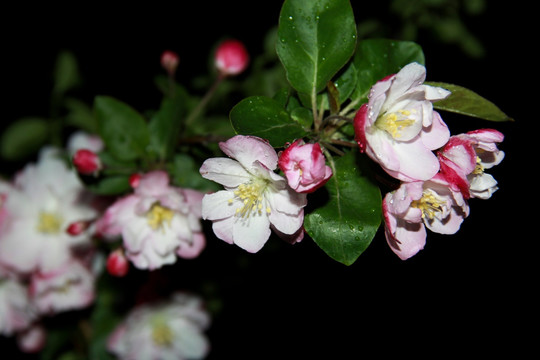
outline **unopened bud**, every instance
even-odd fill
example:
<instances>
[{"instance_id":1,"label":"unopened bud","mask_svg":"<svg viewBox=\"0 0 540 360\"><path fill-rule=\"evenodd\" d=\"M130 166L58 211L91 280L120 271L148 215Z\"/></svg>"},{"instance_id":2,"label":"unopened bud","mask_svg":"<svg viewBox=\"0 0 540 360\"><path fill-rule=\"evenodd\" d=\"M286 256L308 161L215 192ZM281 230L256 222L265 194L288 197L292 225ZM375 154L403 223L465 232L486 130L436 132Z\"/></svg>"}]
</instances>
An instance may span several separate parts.
<instances>
[{"instance_id":1,"label":"unopened bud","mask_svg":"<svg viewBox=\"0 0 540 360\"><path fill-rule=\"evenodd\" d=\"M91 221L79 220L81 221L76 221L72 223L67 227L66 232L70 235L75 236L79 235L89 227L91 223Z\"/></svg>"},{"instance_id":2,"label":"unopened bud","mask_svg":"<svg viewBox=\"0 0 540 360\"><path fill-rule=\"evenodd\" d=\"M179 57L175 52L168 50L167 50L162 53L161 58L161 65L167 72L171 77L174 73L175 73L179 63Z\"/></svg>"},{"instance_id":3,"label":"unopened bud","mask_svg":"<svg viewBox=\"0 0 540 360\"><path fill-rule=\"evenodd\" d=\"M142 175L138 173L134 173L136 174L132 174L129 178L129 182L130 186L134 189L138 187L140 182L140 181Z\"/></svg>"},{"instance_id":4,"label":"unopened bud","mask_svg":"<svg viewBox=\"0 0 540 360\"><path fill-rule=\"evenodd\" d=\"M101 161L96 153L86 149L80 149L74 154L73 159L73 163L79 173L87 175L89 174L93 174L100 170L102 167Z\"/></svg>"},{"instance_id":5,"label":"unopened bud","mask_svg":"<svg viewBox=\"0 0 540 360\"><path fill-rule=\"evenodd\" d=\"M114 276L121 277L125 276L128 272L129 268L129 262L124 253L123 248L119 248L114 251L110 253L107 259L106 266L108 273Z\"/></svg>"},{"instance_id":6,"label":"unopened bud","mask_svg":"<svg viewBox=\"0 0 540 360\"><path fill-rule=\"evenodd\" d=\"M243 43L237 40L231 39L232 40L227 40L221 43L217 49L215 56L215 64L220 73L227 75L237 75L245 70L249 62L249 55Z\"/></svg>"}]
</instances>

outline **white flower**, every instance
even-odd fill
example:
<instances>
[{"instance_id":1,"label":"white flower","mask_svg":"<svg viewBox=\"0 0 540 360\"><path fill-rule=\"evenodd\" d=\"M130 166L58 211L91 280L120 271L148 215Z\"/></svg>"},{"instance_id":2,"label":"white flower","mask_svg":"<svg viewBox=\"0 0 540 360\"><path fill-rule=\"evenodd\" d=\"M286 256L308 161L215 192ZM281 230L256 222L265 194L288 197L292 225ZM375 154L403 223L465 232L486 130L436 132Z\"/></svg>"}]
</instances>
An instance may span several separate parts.
<instances>
[{"instance_id":1,"label":"white flower","mask_svg":"<svg viewBox=\"0 0 540 360\"><path fill-rule=\"evenodd\" d=\"M209 351L209 343L203 332L210 324L210 318L207 312L203 309L201 300L194 296L177 292L169 301L153 304L140 305L129 313L127 317L114 331L108 339L108 349L120 359L139 360L150 360L173 359L177 360L190 359L203 359Z\"/></svg>"},{"instance_id":2,"label":"white flower","mask_svg":"<svg viewBox=\"0 0 540 360\"><path fill-rule=\"evenodd\" d=\"M28 273L36 270L49 271L66 264L72 257L72 251L75 246L90 245L90 234L83 232L77 236L67 235L66 230L70 224L76 221L94 219L98 214L90 205L90 199L75 172L69 169L64 162L55 156L55 150L47 149L42 151L38 164L28 164L16 177L13 186L2 186L2 213L0 221L0 265L22 273Z\"/></svg>"},{"instance_id":3,"label":"white flower","mask_svg":"<svg viewBox=\"0 0 540 360\"><path fill-rule=\"evenodd\" d=\"M4 279L0 278L0 335L10 336L17 332L27 329L37 317L37 310L34 308L28 295L28 290L26 286L14 279Z\"/></svg>"},{"instance_id":4,"label":"white flower","mask_svg":"<svg viewBox=\"0 0 540 360\"><path fill-rule=\"evenodd\" d=\"M304 213L303 208L306 204L306 195L297 193L288 186L287 180L274 172L278 163L278 157L274 149L264 140L256 137L239 135L219 144L223 152L232 158L213 158L206 160L200 168L200 172L202 176L223 185L225 189L212 194L208 194L203 198L202 211L203 219L213 220L213 230L217 237L231 244L235 244L250 252L257 252L262 248L270 236L272 227L280 236L288 237L293 242L302 240L303 234L302 228Z\"/></svg>"}]
</instances>

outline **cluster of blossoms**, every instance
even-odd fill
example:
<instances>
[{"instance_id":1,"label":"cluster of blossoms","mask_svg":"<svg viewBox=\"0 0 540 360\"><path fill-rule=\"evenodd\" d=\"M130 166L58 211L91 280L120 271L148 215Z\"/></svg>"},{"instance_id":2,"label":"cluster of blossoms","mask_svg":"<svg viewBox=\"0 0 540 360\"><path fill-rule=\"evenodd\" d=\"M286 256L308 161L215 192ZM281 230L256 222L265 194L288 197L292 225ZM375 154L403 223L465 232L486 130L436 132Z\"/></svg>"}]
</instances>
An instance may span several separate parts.
<instances>
[{"instance_id":1,"label":"cluster of blossoms","mask_svg":"<svg viewBox=\"0 0 540 360\"><path fill-rule=\"evenodd\" d=\"M392 250L403 260L411 257L424 247L426 240L426 227L432 231L443 234L453 234L458 231L463 220L469 213L468 199L473 197L487 199L497 190L497 182L485 170L500 163L505 154L497 148L497 143L503 141L503 135L496 130L484 129L453 136L439 114L433 110L433 102L446 98L450 94L447 90L423 84L426 74L424 66L412 62L394 75L381 80L372 87L368 103L362 106L357 113L354 122L356 138L361 150L380 165L385 172L402 182L398 189L387 194L383 201L386 239Z\"/></svg>"},{"instance_id":2,"label":"cluster of blossoms","mask_svg":"<svg viewBox=\"0 0 540 360\"><path fill-rule=\"evenodd\" d=\"M0 335L17 335L21 349L30 352L39 350L45 342L45 331L40 324L41 318L69 310L84 308L94 301L94 282L97 271L95 252L91 240L91 229L80 224L88 224L97 217L100 209L100 201L86 191L75 172L59 157L60 151L53 148L44 148L41 152L37 163L28 165L18 173L12 182L0 182ZM82 147L94 147L95 151L102 145L100 140L77 133L69 140L68 151L72 154Z\"/></svg>"}]
</instances>

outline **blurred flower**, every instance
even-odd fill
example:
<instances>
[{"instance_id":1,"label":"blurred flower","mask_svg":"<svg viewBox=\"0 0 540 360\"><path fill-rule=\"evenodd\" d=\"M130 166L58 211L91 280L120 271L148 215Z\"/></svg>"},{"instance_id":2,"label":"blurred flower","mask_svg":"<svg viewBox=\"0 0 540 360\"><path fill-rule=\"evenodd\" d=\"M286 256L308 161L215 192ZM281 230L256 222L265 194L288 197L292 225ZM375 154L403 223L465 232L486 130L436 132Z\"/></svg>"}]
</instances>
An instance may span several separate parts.
<instances>
[{"instance_id":1,"label":"blurred flower","mask_svg":"<svg viewBox=\"0 0 540 360\"><path fill-rule=\"evenodd\" d=\"M249 61L249 55L243 43L237 40L231 39L222 42L218 47L215 54L215 64L220 73L227 75L236 75L244 71L248 65Z\"/></svg>"},{"instance_id":2,"label":"blurred flower","mask_svg":"<svg viewBox=\"0 0 540 360\"><path fill-rule=\"evenodd\" d=\"M86 149L95 153L98 153L103 150L104 146L103 140L97 135L90 134L86 132L82 131L76 131L68 138L66 147L69 155L71 158L79 149Z\"/></svg>"},{"instance_id":3,"label":"blurred flower","mask_svg":"<svg viewBox=\"0 0 540 360\"><path fill-rule=\"evenodd\" d=\"M279 166L286 176L289 186L298 192L305 193L309 193L314 191L325 184L332 175L332 171L330 167L326 165L325 158L318 143L312 144L306 144L301 140L297 140L283 151L279 157Z\"/></svg>"},{"instance_id":4,"label":"blurred flower","mask_svg":"<svg viewBox=\"0 0 540 360\"><path fill-rule=\"evenodd\" d=\"M445 144L449 137L449 130L437 112L433 111L432 102L446 98L451 93L446 90L423 84L426 74L425 67L417 63L411 63L402 68L397 74L388 77L376 83L371 89L369 97L369 102L360 108L354 120L356 138L361 150L366 152L370 158L379 163L385 171L394 177L403 181L429 180L439 171L439 163L432 151L439 148Z\"/></svg>"},{"instance_id":5,"label":"blurred flower","mask_svg":"<svg viewBox=\"0 0 540 360\"><path fill-rule=\"evenodd\" d=\"M210 318L208 314L202 307L202 301L196 296L180 293L175 293L170 300L158 303L140 305L131 311L123 322L113 331L108 340L108 349L121 360L151 360L172 359L178 360L189 359L203 359L209 351L210 347L208 340L203 332L210 325Z\"/></svg>"},{"instance_id":6,"label":"blurred flower","mask_svg":"<svg viewBox=\"0 0 540 360\"><path fill-rule=\"evenodd\" d=\"M0 265L22 273L28 273L38 270L48 272L64 265L72 259L74 247L91 246L90 234L82 232L77 235L69 235L66 230L70 224L82 220L96 218L97 212L91 205L91 198L80 182L75 172L69 169L63 161L56 157L56 150L46 149L41 152L38 163L27 165L16 177L13 185L4 185L3 199L0 233Z\"/></svg>"},{"instance_id":7,"label":"blurred flower","mask_svg":"<svg viewBox=\"0 0 540 360\"><path fill-rule=\"evenodd\" d=\"M207 159L200 168L200 172L203 177L223 185L225 190L203 196L202 213L203 218L213 221L213 230L217 237L231 244L235 244L250 252L257 252L262 248L270 236L272 227L280 236L288 237L291 242L301 241L303 234L302 226L304 215L303 208L306 204L306 195L297 193L288 186L285 179L272 171L277 168L278 158L274 149L264 140L257 137L239 135L219 144L221 150L231 158L215 158Z\"/></svg>"},{"instance_id":8,"label":"blurred flower","mask_svg":"<svg viewBox=\"0 0 540 360\"><path fill-rule=\"evenodd\" d=\"M9 336L29 328L33 321L37 318L38 314L28 294L28 288L17 280L6 278L0 278L0 335Z\"/></svg>"},{"instance_id":9,"label":"blurred flower","mask_svg":"<svg viewBox=\"0 0 540 360\"><path fill-rule=\"evenodd\" d=\"M78 172L82 174L94 174L98 172L98 171L102 169L102 164L99 156L95 153L87 149L80 149L75 152L72 159L74 165Z\"/></svg>"},{"instance_id":10,"label":"blurred flower","mask_svg":"<svg viewBox=\"0 0 540 360\"><path fill-rule=\"evenodd\" d=\"M434 232L442 234L453 234L458 231L462 222L469 215L469 208L467 203L460 192L452 190L443 176L437 174L434 178L426 182L405 182L395 191L388 193L383 200L383 212L385 223L385 235L390 248L403 260L413 256L424 247L426 239L426 227Z\"/></svg>"},{"instance_id":11,"label":"blurred flower","mask_svg":"<svg viewBox=\"0 0 540 360\"><path fill-rule=\"evenodd\" d=\"M141 176L133 194L121 198L108 208L96 224L97 232L105 237L112 238L122 235L127 258L138 268L151 270L176 262L176 256L187 258L193 258L199 255L205 245L205 238L200 225L202 193L194 190L177 188L169 185L169 177L167 173L162 171L154 171Z\"/></svg>"},{"instance_id":12,"label":"blurred flower","mask_svg":"<svg viewBox=\"0 0 540 360\"><path fill-rule=\"evenodd\" d=\"M122 248L119 248L110 253L107 259L106 266L108 273L114 276L121 277L125 276L128 272L129 268L129 263L126 257Z\"/></svg>"},{"instance_id":13,"label":"blurred flower","mask_svg":"<svg viewBox=\"0 0 540 360\"><path fill-rule=\"evenodd\" d=\"M161 57L160 62L162 67L166 70L169 75L170 76L171 76L175 73L179 63L179 58L178 54L170 50L165 50L161 55Z\"/></svg>"}]
</instances>

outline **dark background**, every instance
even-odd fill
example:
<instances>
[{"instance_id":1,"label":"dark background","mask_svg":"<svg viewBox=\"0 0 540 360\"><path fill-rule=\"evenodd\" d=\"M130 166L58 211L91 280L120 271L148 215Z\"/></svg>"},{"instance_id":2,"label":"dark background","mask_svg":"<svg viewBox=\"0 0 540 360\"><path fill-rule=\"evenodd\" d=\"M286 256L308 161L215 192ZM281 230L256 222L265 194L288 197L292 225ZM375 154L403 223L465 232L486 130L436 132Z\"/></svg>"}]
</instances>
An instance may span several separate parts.
<instances>
[{"instance_id":1,"label":"dark background","mask_svg":"<svg viewBox=\"0 0 540 360\"><path fill-rule=\"evenodd\" d=\"M532 97L536 75L531 24L526 15L532 11L516 2L488 2L485 12L476 16L463 15L463 21L485 46L485 55L479 59L465 55L458 46L442 42L428 31L421 32L416 40L424 49L429 80L455 83L471 89L491 100L516 121L512 123L492 123L442 114L453 134L484 127L494 127L507 135L500 147L507 154L502 164L490 171L499 182L500 190L489 200L470 200L471 213L455 236L445 236L429 233L426 248L410 260L402 261L389 250L381 231L354 265L347 267L330 259L308 238L293 247L272 238L261 252L251 255L217 240L209 243L198 264L181 265L181 274L170 274L182 288L202 282L217 283L210 292L221 299L220 308L208 333L212 344L210 359L309 358L315 355L332 359L357 358L375 349L378 358L390 353L407 354L430 353L436 359L441 354L487 354L522 351L529 343L526 333L534 313L529 305L538 282L533 280L532 244L538 240L535 224L527 219L527 205L535 200L534 153L525 149L525 126L537 120L536 102ZM188 5L134 5L121 9L102 4L20 9L4 12L2 26L2 125L26 115L48 116L54 59L61 49L72 50L79 60L84 82L80 97L89 103L98 94L115 96L140 110L157 107L160 97L153 84L153 77L160 72L159 57L163 50L172 49L180 55L179 80L189 82L193 75L205 73L211 48L221 38L234 37L244 41L253 56L262 52L262 40L267 30L277 24L281 1L201 2ZM373 16L385 21L391 33L397 17L388 13L386 0L369 5L352 0L357 22Z\"/></svg>"}]
</instances>

